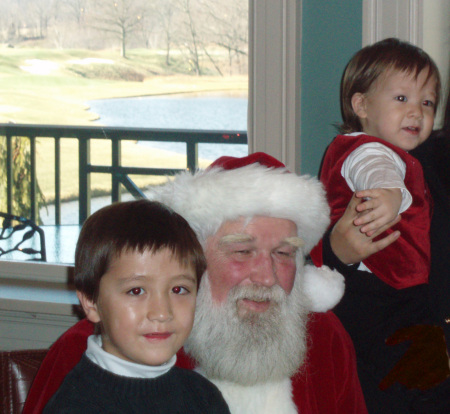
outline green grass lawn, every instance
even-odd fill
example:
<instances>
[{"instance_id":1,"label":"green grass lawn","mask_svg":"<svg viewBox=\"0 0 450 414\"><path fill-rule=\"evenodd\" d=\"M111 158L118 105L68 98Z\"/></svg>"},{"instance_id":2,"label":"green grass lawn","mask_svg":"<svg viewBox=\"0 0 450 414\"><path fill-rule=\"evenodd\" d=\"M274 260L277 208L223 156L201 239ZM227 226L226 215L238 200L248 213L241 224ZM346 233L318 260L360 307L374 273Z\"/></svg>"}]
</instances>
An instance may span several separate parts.
<instances>
[{"instance_id":1,"label":"green grass lawn","mask_svg":"<svg viewBox=\"0 0 450 414\"><path fill-rule=\"evenodd\" d=\"M99 52L70 50L0 48L0 122L30 123L66 125L88 125L97 117L87 111L87 100L137 96L144 96L211 91L228 91L247 92L248 82L246 76L225 77L213 76L191 76L185 72L175 73L166 69L157 62L162 58L153 51L130 51L128 60L121 58L111 51L103 51ZM51 63L58 67L46 74L30 73L23 69L29 67L32 60ZM96 62L85 64L72 63L84 59L101 59L109 63Z\"/></svg>"},{"instance_id":2,"label":"green grass lawn","mask_svg":"<svg viewBox=\"0 0 450 414\"><path fill-rule=\"evenodd\" d=\"M88 100L125 97L207 92L211 91L246 92L248 88L247 76L220 77L216 76L191 76L181 61L174 60L170 67L164 65L164 55L150 50L131 50L127 59L123 59L115 51L102 51L5 48L0 48L0 122L64 125L91 125L97 116L87 111ZM185 168L186 164L185 156L147 147L130 142L124 142L122 148L123 166L143 166ZM73 155L79 153L76 141L64 140L62 147L62 199L70 199L78 193L78 159ZM53 140L40 139L37 147L38 155L38 184L49 202L54 199L54 177ZM92 140L91 156L93 164L110 165L111 149L105 142ZM111 182L110 175L96 174L91 179L93 192L110 192ZM132 179L141 187L161 182L162 177L145 177L137 176ZM208 163L203 160L200 165L204 166Z\"/></svg>"}]
</instances>

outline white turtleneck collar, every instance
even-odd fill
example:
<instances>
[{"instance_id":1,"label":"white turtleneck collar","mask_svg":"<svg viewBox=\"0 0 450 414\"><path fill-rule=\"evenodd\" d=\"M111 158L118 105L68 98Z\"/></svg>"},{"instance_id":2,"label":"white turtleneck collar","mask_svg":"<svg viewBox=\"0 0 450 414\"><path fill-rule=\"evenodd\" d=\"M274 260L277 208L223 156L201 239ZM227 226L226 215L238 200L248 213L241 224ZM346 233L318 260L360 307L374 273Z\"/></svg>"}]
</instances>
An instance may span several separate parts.
<instances>
[{"instance_id":1,"label":"white turtleneck collar","mask_svg":"<svg viewBox=\"0 0 450 414\"><path fill-rule=\"evenodd\" d=\"M155 378L166 373L175 365L176 359L176 354L169 361L162 365L156 366L144 365L131 362L125 360L117 357L105 351L102 347L102 340L100 335L92 335L88 337L88 341L86 355L92 362L104 369L115 374L128 377L141 378Z\"/></svg>"}]
</instances>

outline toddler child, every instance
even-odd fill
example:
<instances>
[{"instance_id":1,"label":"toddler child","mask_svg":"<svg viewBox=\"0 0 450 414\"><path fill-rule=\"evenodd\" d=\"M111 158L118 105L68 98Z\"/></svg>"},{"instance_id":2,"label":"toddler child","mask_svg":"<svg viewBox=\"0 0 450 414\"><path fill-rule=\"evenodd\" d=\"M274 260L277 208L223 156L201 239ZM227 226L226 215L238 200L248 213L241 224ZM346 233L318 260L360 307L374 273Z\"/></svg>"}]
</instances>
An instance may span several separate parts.
<instances>
[{"instance_id":1,"label":"toddler child","mask_svg":"<svg viewBox=\"0 0 450 414\"><path fill-rule=\"evenodd\" d=\"M398 239L388 247L353 265L339 267L346 280L346 290L343 298L334 310L352 337L358 360L358 371L369 412L408 412L410 393L399 394L398 384L385 392L380 391L380 384L406 351L408 344L387 347L386 341L396 330L429 321L427 285L430 267L430 238L431 200L420 163L408 153L428 138L432 130L440 93L440 81L438 69L430 57L421 48L397 39L389 38L363 48L352 57L343 74L341 88L342 135L335 137L325 153L321 168L320 178L326 189L331 211L331 229L343 214L355 191L361 202L356 208L360 213L354 222L367 237L378 233L388 224L398 220L399 213L403 218L388 233L397 232ZM316 265L330 264L329 236L323 238L323 258L321 243L310 253Z\"/></svg>"},{"instance_id":2,"label":"toddler child","mask_svg":"<svg viewBox=\"0 0 450 414\"><path fill-rule=\"evenodd\" d=\"M432 130L440 91L440 81L437 66L423 50L406 42L391 38L363 48L351 59L344 72L341 87L341 110L344 122L341 129L346 135L338 135L328 147L322 163L320 178L326 188L331 210L332 226L341 217L354 192L364 200L356 209L363 213L353 223L361 227L361 231L369 236L402 213L402 220L395 228L401 231L401 237L391 246L371 256L364 261L362 269L370 271L385 283L397 289L405 288L428 282L430 255L429 235L430 219L430 200L420 163L407 153L428 138Z\"/></svg>"},{"instance_id":3,"label":"toddler child","mask_svg":"<svg viewBox=\"0 0 450 414\"><path fill-rule=\"evenodd\" d=\"M179 215L161 203L144 200L111 204L88 217L81 231L75 252L75 285L80 302L88 319L95 323L98 335L89 336L87 349L81 360L67 376L59 389L44 409L44 414L55 413L230 413L219 390L198 373L176 367L176 356L190 332L193 324L197 291L201 277L206 268L206 261L201 247L189 224Z\"/></svg>"}]
</instances>

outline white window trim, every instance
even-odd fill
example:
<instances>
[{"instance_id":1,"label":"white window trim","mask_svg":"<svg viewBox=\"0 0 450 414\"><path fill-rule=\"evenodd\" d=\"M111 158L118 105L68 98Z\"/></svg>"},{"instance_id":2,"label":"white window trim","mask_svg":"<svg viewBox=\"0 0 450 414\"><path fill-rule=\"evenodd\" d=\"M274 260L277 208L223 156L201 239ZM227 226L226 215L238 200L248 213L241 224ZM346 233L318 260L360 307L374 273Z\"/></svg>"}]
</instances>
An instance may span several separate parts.
<instances>
[{"instance_id":1,"label":"white window trim","mask_svg":"<svg viewBox=\"0 0 450 414\"><path fill-rule=\"evenodd\" d=\"M73 272L73 266L68 265L26 261L12 261L0 260L0 279L29 280L40 282L55 282L67 284L67 283L71 283Z\"/></svg>"},{"instance_id":2,"label":"white window trim","mask_svg":"<svg viewBox=\"0 0 450 414\"><path fill-rule=\"evenodd\" d=\"M423 4L423 0L363 0L363 37L362 41L363 47L388 37L397 37L403 40L408 41L420 47L423 47L423 17L424 13Z\"/></svg>"},{"instance_id":3,"label":"white window trim","mask_svg":"<svg viewBox=\"0 0 450 414\"><path fill-rule=\"evenodd\" d=\"M284 163L290 171L299 173L301 152L300 143L300 79L301 35L301 19L302 1L296 0L249 0L249 93L248 134L249 152L263 151L275 157Z\"/></svg>"}]
</instances>

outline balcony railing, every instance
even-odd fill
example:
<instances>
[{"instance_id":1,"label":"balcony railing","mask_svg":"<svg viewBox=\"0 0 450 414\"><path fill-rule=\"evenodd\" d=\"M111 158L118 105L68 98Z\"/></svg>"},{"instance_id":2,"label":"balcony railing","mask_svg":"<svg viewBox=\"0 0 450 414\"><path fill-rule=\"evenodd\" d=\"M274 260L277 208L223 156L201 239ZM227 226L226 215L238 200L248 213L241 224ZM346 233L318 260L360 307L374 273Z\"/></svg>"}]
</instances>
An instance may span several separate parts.
<instances>
[{"instance_id":1,"label":"balcony railing","mask_svg":"<svg viewBox=\"0 0 450 414\"><path fill-rule=\"evenodd\" d=\"M121 142L126 140L139 141L179 142L186 144L187 168L192 171L198 169L198 144L210 143L215 144L247 144L247 135L245 131L172 130L133 128L62 126L25 125L11 124L0 124L0 138L6 138L6 165L0 168L6 168L6 190L7 212L13 214L12 208L13 186L13 158L12 141L13 137L24 137L29 139L31 160L30 165L30 186L29 190L31 203L30 219L36 222L37 209L36 139L40 138L54 139L55 178L55 225L61 224L61 139L78 139L78 154L79 166L78 170L79 198L79 224L83 223L90 213L91 194L90 173L106 173L111 175L112 183L111 202L120 201L120 183L136 198L144 197L143 193L129 177L130 174L143 175L172 175L182 170L173 168L133 167L122 165ZM92 165L90 157L90 139L110 140L112 149L110 165Z\"/></svg>"}]
</instances>

